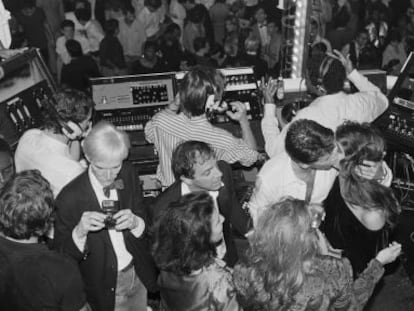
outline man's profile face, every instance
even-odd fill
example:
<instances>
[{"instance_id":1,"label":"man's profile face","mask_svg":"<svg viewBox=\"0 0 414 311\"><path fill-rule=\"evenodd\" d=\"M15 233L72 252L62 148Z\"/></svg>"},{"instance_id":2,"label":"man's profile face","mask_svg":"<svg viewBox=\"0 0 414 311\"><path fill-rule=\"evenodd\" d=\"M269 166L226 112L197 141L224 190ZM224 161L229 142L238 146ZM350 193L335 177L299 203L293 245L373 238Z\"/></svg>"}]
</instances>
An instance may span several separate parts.
<instances>
[{"instance_id":1,"label":"man's profile face","mask_svg":"<svg viewBox=\"0 0 414 311\"><path fill-rule=\"evenodd\" d=\"M11 156L8 152L0 152L0 189L3 188L4 184L11 178L14 173L14 169L13 160Z\"/></svg>"},{"instance_id":2,"label":"man's profile face","mask_svg":"<svg viewBox=\"0 0 414 311\"><path fill-rule=\"evenodd\" d=\"M334 168L339 169L339 165L340 161L344 158L344 152L342 148L339 143L336 143L335 146L334 150L329 154L327 154L323 156L316 161L309 165L312 168L318 170L328 170L332 168Z\"/></svg>"},{"instance_id":3,"label":"man's profile face","mask_svg":"<svg viewBox=\"0 0 414 311\"><path fill-rule=\"evenodd\" d=\"M90 163L92 172L102 186L103 187L108 186L114 182L118 175L122 167L123 159L103 159L101 160L95 160L97 161L91 160Z\"/></svg>"},{"instance_id":4,"label":"man's profile face","mask_svg":"<svg viewBox=\"0 0 414 311\"><path fill-rule=\"evenodd\" d=\"M210 191L214 191L219 190L222 186L222 173L218 168L216 159L213 157L206 159L201 156L199 156L196 162L193 166L194 174L193 178L187 178L183 177L182 180L190 186L194 191L199 190Z\"/></svg>"}]
</instances>

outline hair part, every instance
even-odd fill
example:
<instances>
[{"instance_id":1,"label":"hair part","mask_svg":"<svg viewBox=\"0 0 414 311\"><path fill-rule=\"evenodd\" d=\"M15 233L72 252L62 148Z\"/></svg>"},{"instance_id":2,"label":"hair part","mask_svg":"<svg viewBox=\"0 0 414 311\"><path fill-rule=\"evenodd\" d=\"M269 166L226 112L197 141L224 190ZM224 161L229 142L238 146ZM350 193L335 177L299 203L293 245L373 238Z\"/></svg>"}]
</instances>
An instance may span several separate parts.
<instances>
[{"instance_id":1,"label":"hair part","mask_svg":"<svg viewBox=\"0 0 414 311\"><path fill-rule=\"evenodd\" d=\"M47 180L41 174L38 170L29 170L18 173L5 184L0 194L0 231L7 237L20 240L43 236L50 228L52 221L51 217L54 205L53 193Z\"/></svg>"},{"instance_id":2,"label":"hair part","mask_svg":"<svg viewBox=\"0 0 414 311\"><path fill-rule=\"evenodd\" d=\"M194 165L199 162L208 160L215 156L214 152L210 145L206 143L199 141L186 141L177 146L173 152L172 157L172 169L175 177L178 181L182 177L184 177L192 179L194 176Z\"/></svg>"},{"instance_id":3,"label":"hair part","mask_svg":"<svg viewBox=\"0 0 414 311\"><path fill-rule=\"evenodd\" d=\"M221 95L224 89L224 77L220 71L210 67L202 66L195 66L186 74L180 83L180 90L179 90L181 105L184 109L184 113L189 116L202 116L205 112L205 106L209 96L217 94Z\"/></svg>"},{"instance_id":4,"label":"hair part","mask_svg":"<svg viewBox=\"0 0 414 311\"><path fill-rule=\"evenodd\" d=\"M81 45L77 40L72 39L65 41L65 46L69 54L72 58L77 58L83 56L83 51Z\"/></svg>"},{"instance_id":5,"label":"hair part","mask_svg":"<svg viewBox=\"0 0 414 311\"><path fill-rule=\"evenodd\" d=\"M376 162L383 161L385 146L385 142L379 131L368 123L361 124L354 122L348 122L338 127L336 134L336 139L341 145L344 151L345 157L341 162L340 178L339 178L341 194L345 201L356 205L366 209L372 209L383 210L387 216L387 220L390 225L394 224L400 211L400 207L392 189L384 186L375 180L370 180L359 176L356 172L357 166L362 164L366 160Z\"/></svg>"},{"instance_id":6,"label":"hair part","mask_svg":"<svg viewBox=\"0 0 414 311\"><path fill-rule=\"evenodd\" d=\"M216 255L216 245L211 240L212 229L211 224L212 215L215 207L212 197L206 192L193 192L182 197L176 202L171 203L168 207L161 215L154 227L154 243L152 249L154 260L158 267L162 270L168 271L180 275L187 275L209 264Z\"/></svg>"},{"instance_id":7,"label":"hair part","mask_svg":"<svg viewBox=\"0 0 414 311\"><path fill-rule=\"evenodd\" d=\"M130 143L129 136L123 131L119 130L112 124L105 121L101 121L94 126L85 138L83 142L83 150L89 162L95 161L99 161L116 159L125 160L129 153Z\"/></svg>"},{"instance_id":8,"label":"hair part","mask_svg":"<svg viewBox=\"0 0 414 311\"><path fill-rule=\"evenodd\" d=\"M87 120L92 114L94 103L91 98L81 91L67 88L59 91L55 94L55 109L61 119L66 122L71 121L78 124ZM62 133L62 127L54 111L46 108L42 110L43 116L44 128L51 130L55 133ZM53 106L53 103L49 104Z\"/></svg>"},{"instance_id":9,"label":"hair part","mask_svg":"<svg viewBox=\"0 0 414 311\"><path fill-rule=\"evenodd\" d=\"M285 198L264 211L259 218L255 231L249 239L250 247L247 253L247 265L236 266L234 275L236 287L246 304L258 305L267 310L287 310L295 295L301 288L306 277L308 271L305 267L305 262L312 262L318 253L317 238L312 229L312 220L307 205L304 201L291 198Z\"/></svg>"},{"instance_id":10,"label":"hair part","mask_svg":"<svg viewBox=\"0 0 414 311\"><path fill-rule=\"evenodd\" d=\"M324 127L315 121L304 119L299 119L290 124L285 139L285 147L288 154L294 161L304 164L311 164L317 161L323 157L332 153L335 148L335 139L333 131Z\"/></svg>"},{"instance_id":11,"label":"hair part","mask_svg":"<svg viewBox=\"0 0 414 311\"><path fill-rule=\"evenodd\" d=\"M336 59L332 59L328 69L327 69L325 74L320 78L322 82L323 86L326 91L326 94L334 94L339 92L343 90L346 77L346 72L345 68L340 61Z\"/></svg>"}]
</instances>

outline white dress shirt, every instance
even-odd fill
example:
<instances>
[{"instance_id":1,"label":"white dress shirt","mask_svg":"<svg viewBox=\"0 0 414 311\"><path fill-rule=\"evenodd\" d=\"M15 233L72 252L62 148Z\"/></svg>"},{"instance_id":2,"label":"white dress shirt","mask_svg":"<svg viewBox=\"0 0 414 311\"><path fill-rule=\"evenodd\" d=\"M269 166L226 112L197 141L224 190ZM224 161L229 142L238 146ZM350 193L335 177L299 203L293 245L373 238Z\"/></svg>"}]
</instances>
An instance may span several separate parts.
<instances>
[{"instance_id":1,"label":"white dress shirt","mask_svg":"<svg viewBox=\"0 0 414 311\"><path fill-rule=\"evenodd\" d=\"M378 87L373 84L365 77L354 69L347 77L357 88L359 92L352 94L348 94L341 92L316 98L309 106L300 110L292 121L300 119L307 119L312 120L334 131L345 121L366 122L372 122L388 108L388 100ZM265 113L262 123L262 130L265 140L265 149L267 153L271 158L284 151L284 143L289 124L280 131L276 126L274 111L265 109Z\"/></svg>"},{"instance_id":2,"label":"white dress shirt","mask_svg":"<svg viewBox=\"0 0 414 311\"><path fill-rule=\"evenodd\" d=\"M129 56L140 56L143 52L142 47L147 38L144 26L137 18L129 25L122 18L119 22L119 31L118 38L123 48L124 55Z\"/></svg>"},{"instance_id":3,"label":"white dress shirt","mask_svg":"<svg viewBox=\"0 0 414 311\"><path fill-rule=\"evenodd\" d=\"M160 28L161 16L159 10L158 8L158 10L154 12L150 12L147 7L144 7L138 16L138 20L143 24L147 37L149 37L153 36L158 32Z\"/></svg>"},{"instance_id":4,"label":"white dress shirt","mask_svg":"<svg viewBox=\"0 0 414 311\"><path fill-rule=\"evenodd\" d=\"M258 218L263 211L272 205L280 201L283 197L290 196L297 199L304 200L306 195L306 182L298 178L294 172L292 166L292 159L284 152L266 162L259 172L257 177L256 184L253 194L249 203L249 211L255 225ZM322 203L329 193L338 174L337 170L332 169L328 170L316 170L314 185L310 201L314 203Z\"/></svg>"}]
</instances>

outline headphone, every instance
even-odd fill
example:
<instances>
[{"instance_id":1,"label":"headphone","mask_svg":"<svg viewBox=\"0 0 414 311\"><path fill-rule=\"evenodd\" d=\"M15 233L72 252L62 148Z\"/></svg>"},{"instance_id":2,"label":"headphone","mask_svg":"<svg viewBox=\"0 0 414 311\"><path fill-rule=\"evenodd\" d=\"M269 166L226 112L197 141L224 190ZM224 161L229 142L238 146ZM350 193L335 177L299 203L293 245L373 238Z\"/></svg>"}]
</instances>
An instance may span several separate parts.
<instances>
[{"instance_id":1,"label":"headphone","mask_svg":"<svg viewBox=\"0 0 414 311\"><path fill-rule=\"evenodd\" d=\"M333 63L334 59L334 58L330 56L326 56L323 60L319 68L319 74L317 82L317 89L324 95L326 95L327 92L323 85L323 81L325 76L328 72L332 63Z\"/></svg>"},{"instance_id":2,"label":"headphone","mask_svg":"<svg viewBox=\"0 0 414 311\"><path fill-rule=\"evenodd\" d=\"M64 135L71 140L76 140L82 137L83 137L84 133L83 129L81 127L77 122L69 120L67 121L60 115L55 106L53 101L45 99L44 102L46 102L47 109L52 115L56 120L61 127Z\"/></svg>"}]
</instances>

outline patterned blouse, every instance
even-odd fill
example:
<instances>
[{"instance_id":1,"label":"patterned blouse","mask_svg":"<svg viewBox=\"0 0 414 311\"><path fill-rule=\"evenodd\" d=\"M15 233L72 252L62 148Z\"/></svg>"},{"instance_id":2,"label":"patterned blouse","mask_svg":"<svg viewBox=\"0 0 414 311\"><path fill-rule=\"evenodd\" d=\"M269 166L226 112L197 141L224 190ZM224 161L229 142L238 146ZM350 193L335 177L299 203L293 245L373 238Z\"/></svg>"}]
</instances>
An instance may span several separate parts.
<instances>
[{"instance_id":1,"label":"patterned blouse","mask_svg":"<svg viewBox=\"0 0 414 311\"><path fill-rule=\"evenodd\" d=\"M308 311L312 310L325 311L355 311L362 310L370 297L377 283L384 273L384 269L380 263L375 259L370 261L367 268L360 274L359 278L353 281L352 274L352 269L348 259L344 258L339 259L328 256L324 256L316 259L313 266L313 270L306 278L302 287L294 297L290 306L282 309L292 311ZM247 293L251 294L255 290L249 285L255 282L245 277L250 273L250 269L242 265L235 267L234 276L235 286L242 296L240 300L245 309L257 311L270 310L268 307L254 301L254 297L242 297ZM265 296L265 293L257 293L254 296Z\"/></svg>"},{"instance_id":2,"label":"patterned blouse","mask_svg":"<svg viewBox=\"0 0 414 311\"><path fill-rule=\"evenodd\" d=\"M161 311L237 311L242 310L236 299L236 293L233 283L231 269L225 266L225 262L217 258L213 263L189 275L182 276L166 271L162 271L158 280L161 296Z\"/></svg>"}]
</instances>

